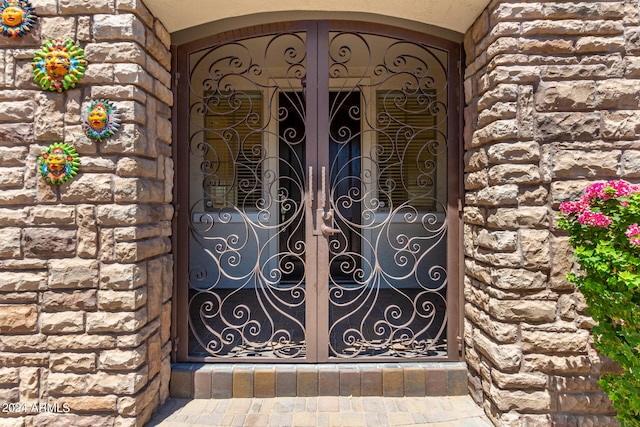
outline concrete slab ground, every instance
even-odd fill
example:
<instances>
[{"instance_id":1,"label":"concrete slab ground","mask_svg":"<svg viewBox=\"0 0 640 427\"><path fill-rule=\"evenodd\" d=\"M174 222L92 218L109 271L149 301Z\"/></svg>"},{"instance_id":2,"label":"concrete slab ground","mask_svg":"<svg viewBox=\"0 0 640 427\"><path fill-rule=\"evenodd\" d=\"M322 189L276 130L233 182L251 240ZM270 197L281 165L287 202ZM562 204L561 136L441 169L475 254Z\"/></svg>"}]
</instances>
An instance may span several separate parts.
<instances>
[{"instance_id":1,"label":"concrete slab ground","mask_svg":"<svg viewBox=\"0 0 640 427\"><path fill-rule=\"evenodd\" d=\"M415 397L382 397L321 396L315 397L240 398L226 399L170 399L158 409L146 427L254 426L259 427L281 426L304 427L371 427L404 426L453 427L492 427L491 422L469 396Z\"/></svg>"}]
</instances>

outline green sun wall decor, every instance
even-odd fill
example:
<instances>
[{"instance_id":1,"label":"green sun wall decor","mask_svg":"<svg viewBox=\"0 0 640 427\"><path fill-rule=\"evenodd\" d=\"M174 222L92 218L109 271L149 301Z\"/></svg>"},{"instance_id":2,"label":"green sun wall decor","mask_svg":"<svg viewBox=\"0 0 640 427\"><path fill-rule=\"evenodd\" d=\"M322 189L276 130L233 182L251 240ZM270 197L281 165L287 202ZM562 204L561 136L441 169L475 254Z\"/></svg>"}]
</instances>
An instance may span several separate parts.
<instances>
[{"instance_id":1,"label":"green sun wall decor","mask_svg":"<svg viewBox=\"0 0 640 427\"><path fill-rule=\"evenodd\" d=\"M42 154L38 160L38 169L45 180L51 184L60 185L74 178L78 171L80 164L78 155L75 149L67 143L53 143Z\"/></svg>"},{"instance_id":2,"label":"green sun wall decor","mask_svg":"<svg viewBox=\"0 0 640 427\"><path fill-rule=\"evenodd\" d=\"M84 58L84 50L71 40L46 40L40 50L36 51L33 63L34 73L34 81L39 84L43 90L48 90L61 92L70 88L73 88L80 78L83 77L87 62Z\"/></svg>"},{"instance_id":3,"label":"green sun wall decor","mask_svg":"<svg viewBox=\"0 0 640 427\"><path fill-rule=\"evenodd\" d=\"M120 122L115 105L108 100L101 99L90 102L82 117L82 126L85 133L89 138L99 141L106 139L114 135L120 124Z\"/></svg>"},{"instance_id":4,"label":"green sun wall decor","mask_svg":"<svg viewBox=\"0 0 640 427\"><path fill-rule=\"evenodd\" d=\"M0 12L2 19L0 23L0 31L2 35L14 38L21 37L31 30L37 17L34 9L28 0L5 0L0 3Z\"/></svg>"}]
</instances>

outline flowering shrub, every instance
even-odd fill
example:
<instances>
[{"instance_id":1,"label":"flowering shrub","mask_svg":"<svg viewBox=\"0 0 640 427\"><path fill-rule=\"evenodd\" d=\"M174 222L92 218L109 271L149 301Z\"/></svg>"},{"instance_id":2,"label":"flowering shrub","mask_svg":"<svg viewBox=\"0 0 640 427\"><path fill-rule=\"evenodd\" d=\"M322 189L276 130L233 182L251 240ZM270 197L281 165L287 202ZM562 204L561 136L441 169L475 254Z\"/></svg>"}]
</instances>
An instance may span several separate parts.
<instances>
[{"instance_id":1,"label":"flowering shrub","mask_svg":"<svg viewBox=\"0 0 640 427\"><path fill-rule=\"evenodd\" d=\"M598 324L592 328L596 347L605 355L618 362L622 369L622 374L606 374L601 377L599 384L609 395L617 412L617 417L623 426L640 426L640 225L640 188L623 181L611 181L604 183L597 183L587 187L582 199L561 203L559 225L570 233L569 241L574 249L574 254L583 274L570 273L567 278L579 288L588 303L588 312Z\"/></svg>"}]
</instances>

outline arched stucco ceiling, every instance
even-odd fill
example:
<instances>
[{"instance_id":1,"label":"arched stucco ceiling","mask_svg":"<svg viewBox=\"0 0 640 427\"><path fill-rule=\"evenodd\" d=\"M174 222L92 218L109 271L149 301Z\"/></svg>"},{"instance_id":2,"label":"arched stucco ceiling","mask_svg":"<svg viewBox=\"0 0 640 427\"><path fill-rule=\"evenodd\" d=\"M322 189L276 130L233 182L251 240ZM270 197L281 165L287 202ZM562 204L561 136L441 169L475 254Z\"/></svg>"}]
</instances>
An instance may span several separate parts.
<instances>
[{"instance_id":1,"label":"arched stucco ceiling","mask_svg":"<svg viewBox=\"0 0 640 427\"><path fill-rule=\"evenodd\" d=\"M150 10L164 25L169 32L173 33L212 22L266 13L300 12L329 13L370 14L400 19L442 28L459 33L465 33L489 2L489 0L324 0L274 0L270 1L258 0L238 0L216 1L188 0L146 0L145 3Z\"/></svg>"}]
</instances>

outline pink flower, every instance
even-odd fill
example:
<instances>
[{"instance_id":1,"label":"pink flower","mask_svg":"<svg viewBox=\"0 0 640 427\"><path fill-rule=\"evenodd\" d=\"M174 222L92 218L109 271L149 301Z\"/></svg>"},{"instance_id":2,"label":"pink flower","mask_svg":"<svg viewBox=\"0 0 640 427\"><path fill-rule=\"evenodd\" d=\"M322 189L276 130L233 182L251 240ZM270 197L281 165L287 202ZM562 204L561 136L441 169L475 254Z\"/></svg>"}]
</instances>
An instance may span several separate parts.
<instances>
[{"instance_id":1,"label":"pink flower","mask_svg":"<svg viewBox=\"0 0 640 427\"><path fill-rule=\"evenodd\" d=\"M579 215L577 219L580 224L598 227L607 228L611 224L612 220L608 217L600 212L584 211Z\"/></svg>"},{"instance_id":2,"label":"pink flower","mask_svg":"<svg viewBox=\"0 0 640 427\"><path fill-rule=\"evenodd\" d=\"M578 209L577 202L567 201L562 203L561 202L559 209L562 214L567 215L573 213L575 213L579 211Z\"/></svg>"},{"instance_id":3,"label":"pink flower","mask_svg":"<svg viewBox=\"0 0 640 427\"><path fill-rule=\"evenodd\" d=\"M593 199L598 198L602 199L605 197L609 198L604 194L605 183L600 182L592 184L585 189L584 197L587 199Z\"/></svg>"},{"instance_id":4,"label":"pink flower","mask_svg":"<svg viewBox=\"0 0 640 427\"><path fill-rule=\"evenodd\" d=\"M630 225L625 233L625 234L629 239L631 244L634 245L640 245L640 228L637 223L635 223Z\"/></svg>"},{"instance_id":5,"label":"pink flower","mask_svg":"<svg viewBox=\"0 0 640 427\"><path fill-rule=\"evenodd\" d=\"M622 201L621 203L620 201L620 205L624 207L628 207L629 205L630 204L626 201Z\"/></svg>"},{"instance_id":6,"label":"pink flower","mask_svg":"<svg viewBox=\"0 0 640 427\"><path fill-rule=\"evenodd\" d=\"M576 201L569 201L561 203L559 209L564 215L568 215L574 213L581 213L589 209L589 204L587 199L583 198Z\"/></svg>"},{"instance_id":7,"label":"pink flower","mask_svg":"<svg viewBox=\"0 0 640 427\"><path fill-rule=\"evenodd\" d=\"M635 223L630 225L625 233L626 236L627 234L627 237L631 237L634 235L640 235L640 228L638 224L639 223Z\"/></svg>"},{"instance_id":8,"label":"pink flower","mask_svg":"<svg viewBox=\"0 0 640 427\"><path fill-rule=\"evenodd\" d=\"M623 196L627 196L633 193L640 192L640 187L631 184L626 181L620 180L615 181L601 182L595 183L586 188L584 197L589 200L597 199L606 200Z\"/></svg>"}]
</instances>

